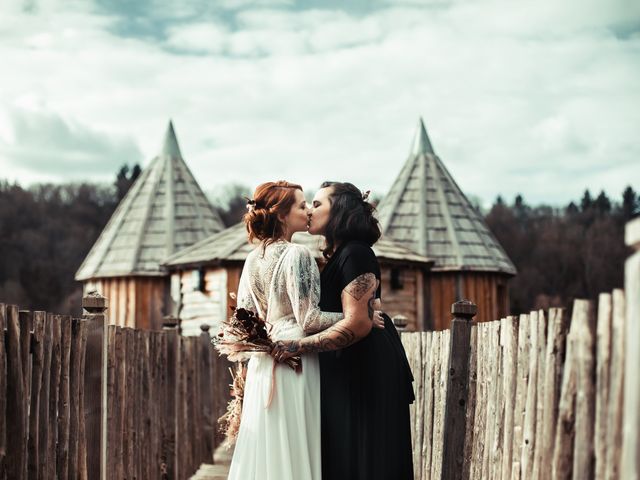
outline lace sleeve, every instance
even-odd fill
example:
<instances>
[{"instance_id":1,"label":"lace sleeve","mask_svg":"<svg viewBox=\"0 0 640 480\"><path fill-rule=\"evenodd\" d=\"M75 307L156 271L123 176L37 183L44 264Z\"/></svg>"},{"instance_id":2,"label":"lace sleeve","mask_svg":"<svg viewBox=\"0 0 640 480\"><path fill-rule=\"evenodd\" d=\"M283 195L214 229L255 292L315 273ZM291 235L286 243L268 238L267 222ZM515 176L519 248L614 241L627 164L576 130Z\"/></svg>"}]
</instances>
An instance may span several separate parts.
<instances>
[{"instance_id":1,"label":"lace sleeve","mask_svg":"<svg viewBox=\"0 0 640 480\"><path fill-rule=\"evenodd\" d=\"M259 313L257 309L255 301L251 292L250 283L250 267L249 265L250 261L248 258L245 262L239 281L238 288L236 295L236 307L251 310L256 313Z\"/></svg>"},{"instance_id":2,"label":"lace sleeve","mask_svg":"<svg viewBox=\"0 0 640 480\"><path fill-rule=\"evenodd\" d=\"M283 263L286 281L286 289L290 299L294 315L306 334L313 334L326 329L344 318L343 313L327 312L322 312L318 306L320 299L320 274L315 260L307 248L301 246L293 245L287 253Z\"/></svg>"}]
</instances>

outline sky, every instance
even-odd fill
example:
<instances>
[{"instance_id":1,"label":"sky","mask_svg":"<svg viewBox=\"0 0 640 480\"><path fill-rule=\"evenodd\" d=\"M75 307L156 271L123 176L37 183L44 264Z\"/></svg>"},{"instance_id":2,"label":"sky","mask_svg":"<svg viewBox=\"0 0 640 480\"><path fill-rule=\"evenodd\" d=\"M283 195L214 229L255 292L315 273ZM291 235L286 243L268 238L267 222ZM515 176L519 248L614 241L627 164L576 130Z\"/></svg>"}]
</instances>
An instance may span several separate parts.
<instances>
[{"instance_id":1,"label":"sky","mask_svg":"<svg viewBox=\"0 0 640 480\"><path fill-rule=\"evenodd\" d=\"M148 0L22 1L1 0L0 13L0 178L21 183L83 181L111 182L122 163L147 165L160 149L169 118L173 120L183 156L205 192L233 183L255 186L263 181L285 179L313 189L325 179L349 181L380 196L385 194L407 158L418 119L422 116L434 148L465 194L487 205L499 194L509 200L520 192L528 203L561 205L580 198L585 188L617 197L628 184L640 191L640 2L636 0L525 0L521 1L341 0L254 0L176 1Z\"/></svg>"}]
</instances>

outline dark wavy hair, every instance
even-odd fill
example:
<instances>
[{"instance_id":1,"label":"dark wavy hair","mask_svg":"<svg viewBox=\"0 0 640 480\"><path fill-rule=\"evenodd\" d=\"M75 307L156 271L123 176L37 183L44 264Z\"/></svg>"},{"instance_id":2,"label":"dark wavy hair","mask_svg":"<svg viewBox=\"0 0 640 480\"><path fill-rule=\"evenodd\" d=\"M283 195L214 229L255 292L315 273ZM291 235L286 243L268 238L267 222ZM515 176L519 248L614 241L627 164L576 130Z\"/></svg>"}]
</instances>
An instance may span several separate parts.
<instances>
[{"instance_id":1,"label":"dark wavy hair","mask_svg":"<svg viewBox=\"0 0 640 480\"><path fill-rule=\"evenodd\" d=\"M295 202L295 191L303 188L299 185L284 181L262 183L257 187L252 200L254 204L244 216L243 219L248 233L249 241L259 240L263 242L265 247L284 236L284 225L278 216L286 216Z\"/></svg>"},{"instance_id":2,"label":"dark wavy hair","mask_svg":"<svg viewBox=\"0 0 640 480\"><path fill-rule=\"evenodd\" d=\"M364 242L370 246L376 243L381 236L381 232L378 220L374 217L375 207L365 200L361 191L351 183L345 182L332 182L326 181L321 184L320 188L332 187L332 191L329 197L331 203L329 217L324 234L326 241L326 245L323 251L323 256L328 259L340 243L356 240Z\"/></svg>"}]
</instances>

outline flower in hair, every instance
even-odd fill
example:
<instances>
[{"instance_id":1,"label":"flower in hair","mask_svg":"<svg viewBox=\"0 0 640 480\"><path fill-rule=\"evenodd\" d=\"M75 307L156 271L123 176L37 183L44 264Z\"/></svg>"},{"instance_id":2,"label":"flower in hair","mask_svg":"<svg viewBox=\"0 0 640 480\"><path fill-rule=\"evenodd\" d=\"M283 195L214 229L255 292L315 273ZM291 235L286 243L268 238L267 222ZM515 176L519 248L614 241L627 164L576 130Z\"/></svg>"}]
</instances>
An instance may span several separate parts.
<instances>
[{"instance_id":1,"label":"flower in hair","mask_svg":"<svg viewBox=\"0 0 640 480\"><path fill-rule=\"evenodd\" d=\"M362 192L362 200L366 202L370 194L370 190L369 190Z\"/></svg>"},{"instance_id":2,"label":"flower in hair","mask_svg":"<svg viewBox=\"0 0 640 480\"><path fill-rule=\"evenodd\" d=\"M251 198L243 197L247 200L246 207L249 212L253 212L255 210L256 206L256 201L253 199L249 199Z\"/></svg>"}]
</instances>

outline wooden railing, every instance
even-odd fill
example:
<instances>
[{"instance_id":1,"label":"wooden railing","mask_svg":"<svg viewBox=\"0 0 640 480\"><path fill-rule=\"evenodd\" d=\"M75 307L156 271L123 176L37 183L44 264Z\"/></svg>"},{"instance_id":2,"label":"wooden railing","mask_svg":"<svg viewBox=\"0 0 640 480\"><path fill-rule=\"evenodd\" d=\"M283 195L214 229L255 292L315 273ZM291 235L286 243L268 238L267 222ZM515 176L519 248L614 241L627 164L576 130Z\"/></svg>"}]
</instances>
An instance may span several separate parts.
<instances>
[{"instance_id":1,"label":"wooden railing","mask_svg":"<svg viewBox=\"0 0 640 480\"><path fill-rule=\"evenodd\" d=\"M454 317L451 329L437 332L402 333L402 338L415 378L416 400L411 408L415 479L640 479L640 260L640 218L627 224L626 243L636 251L625 264L625 292L619 290L600 295L597 304L584 300L575 300L570 320L564 309L554 309L478 324L472 321L476 306L467 300L451 306Z\"/></svg>"},{"instance_id":2,"label":"wooden railing","mask_svg":"<svg viewBox=\"0 0 640 480\"><path fill-rule=\"evenodd\" d=\"M636 251L625 264L626 299L622 290L600 295L597 305L585 300L575 300L570 321L564 309L553 309L477 324L471 321L476 311L473 302L458 302L451 307L454 318L451 329L438 332L403 333L402 338L415 378L416 400L411 408L415 479L567 479L638 479L640 475L640 383L638 372L640 365L640 222L639 218L627 224L626 243Z\"/></svg>"},{"instance_id":3,"label":"wooden railing","mask_svg":"<svg viewBox=\"0 0 640 480\"><path fill-rule=\"evenodd\" d=\"M402 337L415 377L416 401L412 407L415 479L452 478L566 479L620 478L620 462L622 453L625 300L622 290L600 296L597 315L590 301L575 301L570 324L564 310L552 309L546 314L541 311L491 322L475 324L468 322L468 334L461 328L439 332L403 333Z\"/></svg>"},{"instance_id":4,"label":"wooden railing","mask_svg":"<svg viewBox=\"0 0 640 480\"><path fill-rule=\"evenodd\" d=\"M98 295L83 298L84 317L79 319L39 312L20 311L16 305L0 305L0 479L45 478L71 479L128 478L188 478L202 462L211 462L213 452L222 439L217 428L217 418L225 411L229 388L228 364L211 348L209 334L205 331L198 337L182 337L173 326L161 331L144 331L106 325L106 299Z\"/></svg>"}]
</instances>

